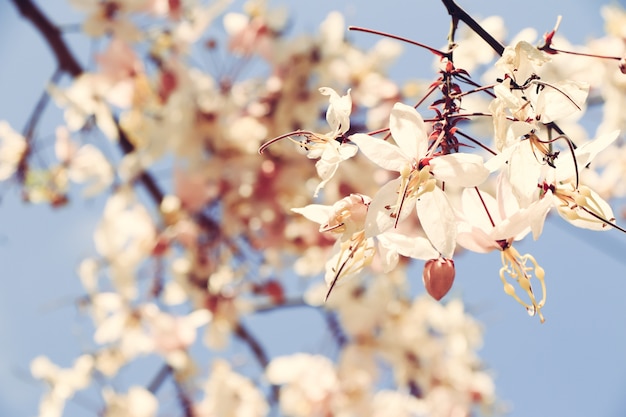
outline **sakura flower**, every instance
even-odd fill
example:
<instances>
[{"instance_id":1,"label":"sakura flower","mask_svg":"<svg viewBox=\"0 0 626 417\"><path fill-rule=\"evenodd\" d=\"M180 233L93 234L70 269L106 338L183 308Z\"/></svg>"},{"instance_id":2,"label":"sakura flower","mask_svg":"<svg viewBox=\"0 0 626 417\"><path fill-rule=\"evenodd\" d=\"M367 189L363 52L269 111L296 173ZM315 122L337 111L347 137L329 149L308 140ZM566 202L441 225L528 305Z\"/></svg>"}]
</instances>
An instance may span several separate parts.
<instances>
[{"instance_id":1,"label":"sakura flower","mask_svg":"<svg viewBox=\"0 0 626 417\"><path fill-rule=\"evenodd\" d=\"M519 41L513 46L507 46L504 51L500 59L495 63L495 67L512 77L513 80L522 84L526 82L532 75L537 73L540 67L551 60L549 55L541 51L536 47L528 42L524 41Z\"/></svg>"},{"instance_id":2,"label":"sakura flower","mask_svg":"<svg viewBox=\"0 0 626 417\"><path fill-rule=\"evenodd\" d=\"M344 236L348 237L363 229L368 207L372 200L367 196L359 194L352 194L340 200L331 206L315 204L300 208L295 208L291 210L303 215L309 219L314 221L320 224L320 232L332 231L334 233L340 233Z\"/></svg>"},{"instance_id":3,"label":"sakura flower","mask_svg":"<svg viewBox=\"0 0 626 417\"><path fill-rule=\"evenodd\" d=\"M512 245L515 240L520 240L532 230L535 240L541 233L545 217L551 206L550 197L538 200L526 208L520 208L516 199L511 196L511 187L506 176L501 174L499 178L497 199L477 189L465 189L462 194L462 207L461 220L458 224L457 242L463 247L476 252L488 252L496 249L501 251L502 268L500 270L500 277L506 292L527 309L530 315L538 314L542 323L544 320L541 310L545 303L545 290L544 271L530 254L520 255ZM540 282L543 297L538 302L533 290L531 282L534 278ZM515 288L509 281L517 283L528 296L529 302L522 300L515 292Z\"/></svg>"},{"instance_id":4,"label":"sakura flower","mask_svg":"<svg viewBox=\"0 0 626 417\"><path fill-rule=\"evenodd\" d=\"M353 194L339 201L332 206L316 205L311 205L301 208L296 208L291 210L302 215L320 224L320 232L330 231L341 235L333 247L333 255L326 264L326 273L325 278L329 288L327 297L339 280L354 275L370 264L375 251L373 238L366 239L363 229L367 210L371 200L368 196Z\"/></svg>"},{"instance_id":5,"label":"sakura flower","mask_svg":"<svg viewBox=\"0 0 626 417\"><path fill-rule=\"evenodd\" d=\"M390 131L397 145L362 134L353 134L350 138L368 158L383 168L399 172L401 177L389 182L380 189L371 203L365 226L366 237L375 236L397 226L399 221L408 216L411 205L415 206L423 229L435 248L445 257L451 258L454 252L456 235L455 214L444 191L437 186L437 180L462 187L471 187L481 184L490 173L483 165L482 157L474 154L461 153L442 155L434 155L435 145L429 148L428 137L423 119L413 107L396 102L392 110L390 118Z\"/></svg>"},{"instance_id":6,"label":"sakura flower","mask_svg":"<svg viewBox=\"0 0 626 417\"><path fill-rule=\"evenodd\" d=\"M333 247L332 256L327 262L325 279L329 287L326 298L330 295L332 290L339 280L355 275L371 263L375 254L379 253L382 268L384 272L388 272L397 264L399 255L425 260L438 256L438 252L434 249L428 240L422 237L411 237L389 231L377 235L378 247L375 246L374 237L366 237L364 228L367 211L371 201L369 197L358 194L352 194L331 206L327 206L315 204L291 210L321 224L320 233L329 231L341 235Z\"/></svg>"},{"instance_id":7,"label":"sakura flower","mask_svg":"<svg viewBox=\"0 0 626 417\"><path fill-rule=\"evenodd\" d=\"M354 156L358 149L355 145L345 142L342 137L350 128L350 116L352 105L352 101L350 97L350 90L345 96L339 96L333 89L326 87L319 88L320 93L329 97L329 106L326 113L326 119L332 131L325 134L303 131L296 131L275 138L266 143L259 149L260 154L270 145L280 139L293 136L306 136L305 142L297 142L308 151L307 157L311 159L319 159L316 164L317 172L322 181L315 190L315 197L334 175L340 163Z\"/></svg>"},{"instance_id":8,"label":"sakura flower","mask_svg":"<svg viewBox=\"0 0 626 417\"><path fill-rule=\"evenodd\" d=\"M571 158L558 159L555 169L550 171L541 186L543 191L551 195L554 206L561 217L575 226L593 230L608 230L609 226L618 227L614 224L615 218L610 205L598 194L588 187L579 183L578 170L589 165L597 154L613 143L619 135L619 131L614 131L603 135L578 147Z\"/></svg>"},{"instance_id":9,"label":"sakura flower","mask_svg":"<svg viewBox=\"0 0 626 417\"><path fill-rule=\"evenodd\" d=\"M504 74L500 83L493 88L496 96L490 106L496 133L496 145L499 150L503 149L504 132L511 123L510 119L526 122L532 125L531 131L538 128L537 122L548 123L562 119L582 110L589 91L589 84L580 81L555 79L549 82L543 81L538 74L540 67L550 61L550 57L544 52L525 41L520 41L513 47L507 47L503 55L496 64L496 68L502 70Z\"/></svg>"}]
</instances>

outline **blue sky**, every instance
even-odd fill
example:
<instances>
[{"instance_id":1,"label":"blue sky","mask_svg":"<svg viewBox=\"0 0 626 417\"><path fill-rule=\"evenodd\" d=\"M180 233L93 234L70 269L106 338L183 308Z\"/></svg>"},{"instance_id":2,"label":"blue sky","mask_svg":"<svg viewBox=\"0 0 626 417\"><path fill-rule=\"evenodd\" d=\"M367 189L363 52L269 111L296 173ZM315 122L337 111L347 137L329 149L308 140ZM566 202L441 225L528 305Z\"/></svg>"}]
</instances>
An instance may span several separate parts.
<instances>
[{"instance_id":1,"label":"blue sky","mask_svg":"<svg viewBox=\"0 0 626 417\"><path fill-rule=\"evenodd\" d=\"M498 275L499 254L482 257L463 255L456 260L458 272L453 292L463 297L468 307L485 325L485 341L481 356L494 373L499 397L511 407L511 416L550 417L624 416L626 412L626 264L623 256L626 240L616 232L595 233L567 228L559 218L553 218L547 225L540 242L526 242L518 249L532 252L545 269L548 288L548 303L544 311L547 321L543 325L527 316L502 290ZM67 207L55 210L42 206L23 205L15 185L3 184L0 188L0 263L2 270L0 303L0 415L15 416L36 415L36 407L42 387L28 378L28 364L37 354L47 354L54 361L67 366L91 336L80 327L73 300L82 293L75 272L78 261L93 252L91 235L102 209L103 199L83 201L77 198ZM0 39L0 119L7 119L18 131L22 128L54 67L51 57L30 25L18 18L12 6L3 1L0 5L0 21L4 35ZM347 23L395 33L437 46L444 44L448 28L447 12L439 2L431 0L390 0L385 2L323 0L315 2L292 2L297 30L314 31L330 9L345 12ZM560 31L575 42L582 42L589 35L601 35L602 22L597 1L536 0L517 2L484 0L467 6L468 11L480 17L499 14L505 18L510 35L527 26L536 27L540 34L552 28L558 14L565 15ZM310 351L318 347L308 334L293 338L293 332L277 332L272 316L255 321L270 339L270 351L284 353L286 334L292 335L288 345ZM400 79L426 75L432 60L424 51L406 47L403 57L393 69L393 74ZM72 23L76 20L60 2L44 2L59 22ZM51 111L38 131L42 137L52 135L59 112ZM303 314L295 330L317 325L311 315ZM350 37L366 44L375 41L372 35L353 33ZM79 415L80 408L70 408L71 415ZM421 273L415 270L416 283Z\"/></svg>"}]
</instances>

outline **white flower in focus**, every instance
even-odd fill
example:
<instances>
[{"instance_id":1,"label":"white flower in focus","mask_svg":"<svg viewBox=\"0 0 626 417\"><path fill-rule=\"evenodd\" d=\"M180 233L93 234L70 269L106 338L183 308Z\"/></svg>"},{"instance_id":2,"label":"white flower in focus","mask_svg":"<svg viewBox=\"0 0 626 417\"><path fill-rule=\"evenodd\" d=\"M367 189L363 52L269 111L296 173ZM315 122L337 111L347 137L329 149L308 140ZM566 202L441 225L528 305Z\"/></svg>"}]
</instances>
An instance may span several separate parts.
<instances>
[{"instance_id":1,"label":"white flower in focus","mask_svg":"<svg viewBox=\"0 0 626 417\"><path fill-rule=\"evenodd\" d=\"M610 230L609 223L614 225L615 219L611 206L598 194L587 186L580 184L579 172L590 164L598 153L610 146L619 137L619 131L614 131L602 135L594 140L584 143L575 150L573 158L569 155L558 159L554 170L549 171L542 185L542 189L548 195L543 198L551 198L558 213L562 218L577 227L600 231Z\"/></svg>"},{"instance_id":2,"label":"white flower in focus","mask_svg":"<svg viewBox=\"0 0 626 417\"><path fill-rule=\"evenodd\" d=\"M383 168L399 172L400 177L385 184L374 197L369 209L365 227L366 237L376 236L398 226L399 222L410 214L412 207L415 207L423 229L435 248L446 258L451 258L454 252L456 236L456 216L443 190L436 185L438 181L462 187L471 187L479 185L488 177L489 173L479 155L460 153L441 155L434 155L433 147L429 148L428 137L423 119L413 107L396 102L390 116L390 130L397 146L364 134L354 134L350 138L368 158Z\"/></svg>"},{"instance_id":3,"label":"white flower in focus","mask_svg":"<svg viewBox=\"0 0 626 417\"><path fill-rule=\"evenodd\" d=\"M502 250L504 245L520 240L532 231L535 239L541 234L545 217L552 204L544 199L538 200L527 208L521 208L512 194L511 186L508 182L507 177L501 174L498 180L496 199L484 191L466 188L462 193L458 226L457 243L467 249L479 253L485 253L494 250Z\"/></svg>"},{"instance_id":4,"label":"white flower in focus","mask_svg":"<svg viewBox=\"0 0 626 417\"><path fill-rule=\"evenodd\" d=\"M340 200L331 206L314 204L301 208L293 208L292 211L302 215L311 220L320 224L320 232L330 231L337 234L341 234L342 238L346 238L363 229L368 207L371 201L370 197L360 194L353 194Z\"/></svg>"},{"instance_id":5,"label":"white flower in focus","mask_svg":"<svg viewBox=\"0 0 626 417\"><path fill-rule=\"evenodd\" d=\"M495 67L499 69L504 73L512 77L513 80L519 84L524 84L533 74L537 74L540 67L551 60L550 56L528 42L524 41L519 41L513 46L507 46L504 51L500 59L495 63Z\"/></svg>"},{"instance_id":6,"label":"white flower in focus","mask_svg":"<svg viewBox=\"0 0 626 417\"><path fill-rule=\"evenodd\" d=\"M317 173L322 180L315 190L315 197L334 175L338 168L339 164L355 155L358 149L355 145L345 142L342 136L350 129L350 115L352 107L352 101L350 97L350 90L345 96L339 96L333 89L326 87L319 88L321 94L329 96L329 106L326 113L326 119L332 131L325 134L303 131L292 132L274 139L264 144L260 149L261 153L271 144L280 139L298 135L307 137L304 142L296 142L307 150L307 157L311 159L319 159L316 164Z\"/></svg>"},{"instance_id":7,"label":"white flower in focus","mask_svg":"<svg viewBox=\"0 0 626 417\"><path fill-rule=\"evenodd\" d=\"M499 178L497 199L477 189L467 189L463 191L461 220L458 225L457 242L466 249L481 253L485 253L496 249L501 251L502 268L500 270L500 276L505 292L526 308L531 317L538 313L541 322L545 321L541 312L546 300L546 290L544 278L544 271L530 254L520 255L512 245L513 241L519 240L531 231L536 240L541 233L545 218L552 205L551 193L549 189L544 197L536 201L526 208L520 208L514 197L506 176L501 174ZM515 288L510 282L516 283L527 294L529 302L522 300L515 292ZM531 280L537 280L541 287L541 298L539 302L532 286Z\"/></svg>"},{"instance_id":8,"label":"white flower in focus","mask_svg":"<svg viewBox=\"0 0 626 417\"><path fill-rule=\"evenodd\" d=\"M388 272L396 266L399 254L417 259L427 260L438 256L438 252L434 249L427 239L420 237L409 237L398 233L386 232L377 235L379 246L375 246L374 237L366 238L364 232L365 222L371 198L360 194L352 194L330 206L315 204L300 208L295 208L291 210L303 215L309 219L320 224L320 232L331 232L342 235L334 245L331 258L327 261L325 279L329 288L327 297L339 280L354 276L371 263L376 252L380 255L381 268L384 272Z\"/></svg>"}]
</instances>

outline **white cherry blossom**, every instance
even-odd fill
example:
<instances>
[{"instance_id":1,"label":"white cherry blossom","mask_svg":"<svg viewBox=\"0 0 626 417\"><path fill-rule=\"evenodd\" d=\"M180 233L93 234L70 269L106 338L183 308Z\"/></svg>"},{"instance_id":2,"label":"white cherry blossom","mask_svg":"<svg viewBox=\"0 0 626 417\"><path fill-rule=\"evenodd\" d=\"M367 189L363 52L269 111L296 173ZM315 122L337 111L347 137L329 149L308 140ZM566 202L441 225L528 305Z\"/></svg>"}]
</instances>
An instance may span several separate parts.
<instances>
[{"instance_id":1,"label":"white cherry blossom","mask_svg":"<svg viewBox=\"0 0 626 417\"><path fill-rule=\"evenodd\" d=\"M451 258L454 252L456 232L455 215L444 191L437 185L437 181L462 187L471 187L481 184L489 174L480 155L461 153L442 155L435 155L433 147L429 148L428 137L423 119L413 107L396 102L390 116L390 131L397 145L362 134L354 134L350 138L368 158L383 168L399 172L400 177L385 184L375 196L370 206L365 226L366 236L375 236L397 226L398 222L410 214L411 206L415 206L423 229L435 248L445 257Z\"/></svg>"}]
</instances>

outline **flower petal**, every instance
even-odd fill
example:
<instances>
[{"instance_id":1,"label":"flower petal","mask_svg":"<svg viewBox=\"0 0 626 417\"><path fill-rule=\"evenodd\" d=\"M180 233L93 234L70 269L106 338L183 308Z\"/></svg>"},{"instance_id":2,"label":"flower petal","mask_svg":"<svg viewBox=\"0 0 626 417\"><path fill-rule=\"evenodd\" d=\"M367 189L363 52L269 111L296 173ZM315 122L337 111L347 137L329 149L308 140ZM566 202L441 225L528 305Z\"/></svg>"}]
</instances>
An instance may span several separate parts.
<instances>
[{"instance_id":1,"label":"flower petal","mask_svg":"<svg viewBox=\"0 0 626 417\"><path fill-rule=\"evenodd\" d=\"M321 94L329 96L329 106L326 113L326 119L332 130L332 134L336 136L340 135L348 131L350 127L350 115L352 107L352 101L350 95L350 90L348 90L347 94L343 96L339 96L332 88L326 87L319 88Z\"/></svg>"},{"instance_id":2,"label":"flower petal","mask_svg":"<svg viewBox=\"0 0 626 417\"><path fill-rule=\"evenodd\" d=\"M480 185L486 180L489 175L489 171L484 165L482 157L474 154L458 153L440 156L432 159L430 163L434 177L449 184L465 187L472 187Z\"/></svg>"},{"instance_id":3,"label":"flower petal","mask_svg":"<svg viewBox=\"0 0 626 417\"><path fill-rule=\"evenodd\" d=\"M390 215L395 211L390 207L397 203L401 184L401 178L397 178L382 186L371 201L365 221L365 237L371 237L379 235L394 227L394 225L411 214L414 206L414 199L406 199L403 204L399 219Z\"/></svg>"},{"instance_id":4,"label":"flower petal","mask_svg":"<svg viewBox=\"0 0 626 417\"><path fill-rule=\"evenodd\" d=\"M445 193L439 187L435 187L432 192L427 192L417 199L416 203L417 213L422 227L428 238L444 258L452 258L455 249L457 233L457 225L456 216L452 207Z\"/></svg>"},{"instance_id":5,"label":"flower petal","mask_svg":"<svg viewBox=\"0 0 626 417\"><path fill-rule=\"evenodd\" d=\"M385 169L400 172L411 163L411 159L406 155L397 147L383 140L375 138L365 134L355 134L350 137L351 141L357 144L362 153L373 162Z\"/></svg>"},{"instance_id":6,"label":"flower petal","mask_svg":"<svg viewBox=\"0 0 626 417\"><path fill-rule=\"evenodd\" d=\"M411 106L406 105L402 103L396 103L391 112L389 125L392 136L402 151L412 158L421 158L426 154L428 143L425 124L420 114Z\"/></svg>"},{"instance_id":7,"label":"flower petal","mask_svg":"<svg viewBox=\"0 0 626 417\"><path fill-rule=\"evenodd\" d=\"M321 205L317 204L312 204L301 208L292 208L291 211L302 215L308 219L317 223L323 225L327 223L331 214L333 210L332 206Z\"/></svg>"},{"instance_id":8,"label":"flower petal","mask_svg":"<svg viewBox=\"0 0 626 417\"><path fill-rule=\"evenodd\" d=\"M410 237L402 234L390 232L387 232L377 236L382 246L386 248L395 250L400 254L406 257L423 260L435 259L439 257L439 253L432 245L428 239L421 237Z\"/></svg>"}]
</instances>

